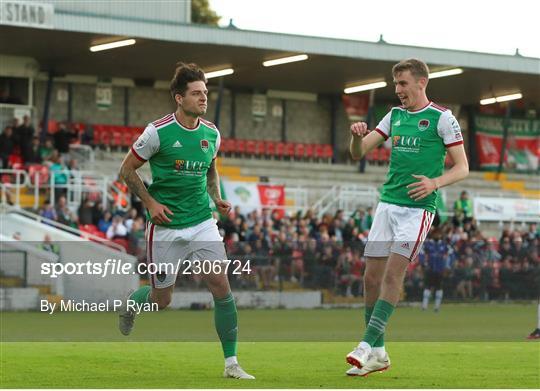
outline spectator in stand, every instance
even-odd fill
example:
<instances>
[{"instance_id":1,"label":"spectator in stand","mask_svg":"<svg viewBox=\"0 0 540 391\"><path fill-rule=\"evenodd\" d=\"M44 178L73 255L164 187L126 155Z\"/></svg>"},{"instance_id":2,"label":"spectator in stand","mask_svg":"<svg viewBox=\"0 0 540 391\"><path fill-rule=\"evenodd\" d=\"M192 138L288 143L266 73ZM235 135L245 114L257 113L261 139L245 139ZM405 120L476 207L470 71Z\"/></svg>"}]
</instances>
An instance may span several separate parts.
<instances>
[{"instance_id":1,"label":"spectator in stand","mask_svg":"<svg viewBox=\"0 0 540 391\"><path fill-rule=\"evenodd\" d=\"M131 254L136 256L139 262L145 260L146 254L146 245L144 227L144 221L143 217L137 217L133 222L131 229L128 236L129 244L129 251Z\"/></svg>"},{"instance_id":2,"label":"spectator in stand","mask_svg":"<svg viewBox=\"0 0 540 391\"><path fill-rule=\"evenodd\" d=\"M110 240L115 239L123 239L127 238L128 233L127 229L123 223L122 218L121 216L117 215L112 218L112 223L108 228L106 233L106 237Z\"/></svg>"},{"instance_id":3,"label":"spectator in stand","mask_svg":"<svg viewBox=\"0 0 540 391\"><path fill-rule=\"evenodd\" d=\"M366 214L363 221L362 222L362 232L369 231L371 228L373 221L373 206L372 208L371 206L367 208Z\"/></svg>"},{"instance_id":4,"label":"spectator in stand","mask_svg":"<svg viewBox=\"0 0 540 391\"><path fill-rule=\"evenodd\" d=\"M23 153L24 153L23 157L25 164L42 164L41 149L39 138L40 137L34 136L29 147L23 149Z\"/></svg>"},{"instance_id":5,"label":"spectator in stand","mask_svg":"<svg viewBox=\"0 0 540 391\"><path fill-rule=\"evenodd\" d=\"M13 130L11 126L5 127L3 132L0 136L0 158L2 162L2 169L9 169L9 157L14 151L17 144L15 136L13 134Z\"/></svg>"},{"instance_id":6,"label":"spectator in stand","mask_svg":"<svg viewBox=\"0 0 540 391\"><path fill-rule=\"evenodd\" d=\"M112 216L111 212L107 211L105 211L101 219L99 220L98 225L98 229L102 232L106 234L108 230L112 223Z\"/></svg>"},{"instance_id":7,"label":"spectator in stand","mask_svg":"<svg viewBox=\"0 0 540 391\"><path fill-rule=\"evenodd\" d=\"M134 221L137 219L138 215L137 211L135 208L131 208L126 215L124 219L124 224L129 234L131 232Z\"/></svg>"},{"instance_id":8,"label":"spectator in stand","mask_svg":"<svg viewBox=\"0 0 540 391\"><path fill-rule=\"evenodd\" d=\"M87 198L85 198L81 204L78 210L78 214L79 224L84 225L89 225L93 224L93 209L92 202Z\"/></svg>"},{"instance_id":9,"label":"spectator in stand","mask_svg":"<svg viewBox=\"0 0 540 391\"><path fill-rule=\"evenodd\" d=\"M69 153L69 146L72 135L67 129L65 123L60 123L57 131L54 135L54 146L62 156L63 156Z\"/></svg>"},{"instance_id":10,"label":"spectator in stand","mask_svg":"<svg viewBox=\"0 0 540 391\"><path fill-rule=\"evenodd\" d=\"M51 201L50 200L46 200L43 207L40 211L39 213L42 217L55 221L59 220L55 209Z\"/></svg>"},{"instance_id":11,"label":"spectator in stand","mask_svg":"<svg viewBox=\"0 0 540 391\"><path fill-rule=\"evenodd\" d=\"M94 129L92 125L91 124L87 124L84 128L84 129L81 135L81 143L84 145L88 145L94 147Z\"/></svg>"},{"instance_id":12,"label":"spectator in stand","mask_svg":"<svg viewBox=\"0 0 540 391\"><path fill-rule=\"evenodd\" d=\"M32 140L35 135L35 130L31 123L31 119L27 114L23 118L23 123L17 128L18 140L22 155L25 156L27 155L32 144Z\"/></svg>"},{"instance_id":13,"label":"spectator in stand","mask_svg":"<svg viewBox=\"0 0 540 391\"><path fill-rule=\"evenodd\" d=\"M40 157L43 163L44 162L49 161L53 155L53 153L55 150L53 143L53 139L49 136L48 135L45 139L44 146L43 144L40 148Z\"/></svg>"},{"instance_id":14,"label":"spectator in stand","mask_svg":"<svg viewBox=\"0 0 540 391\"><path fill-rule=\"evenodd\" d=\"M67 187L68 177L66 169L62 162L62 159L57 150L55 150L51 157L51 164L49 168L50 173L53 177L55 188L55 199L57 200L67 192Z\"/></svg>"},{"instance_id":15,"label":"spectator in stand","mask_svg":"<svg viewBox=\"0 0 540 391\"><path fill-rule=\"evenodd\" d=\"M43 241L39 246L39 248L45 251L53 253L57 255L60 255L60 249L59 245L53 242L50 235L49 234L45 234Z\"/></svg>"},{"instance_id":16,"label":"spectator in stand","mask_svg":"<svg viewBox=\"0 0 540 391\"><path fill-rule=\"evenodd\" d=\"M483 251L481 255L483 259L484 260L492 264L493 264L500 261L501 259L501 255L496 249L495 243L497 242L496 239L490 239L487 244L487 248Z\"/></svg>"},{"instance_id":17,"label":"spectator in stand","mask_svg":"<svg viewBox=\"0 0 540 391\"><path fill-rule=\"evenodd\" d=\"M467 191L462 191L459 199L454 202L454 214L453 221L455 226L461 226L465 222L470 220L473 216L473 205L470 199Z\"/></svg>"},{"instance_id":18,"label":"spectator in stand","mask_svg":"<svg viewBox=\"0 0 540 391\"><path fill-rule=\"evenodd\" d=\"M78 225L78 221L77 217L70 211L67 205L67 201L66 197L62 195L58 199L56 206L56 213L58 217L57 221L62 224L76 228Z\"/></svg>"},{"instance_id":19,"label":"spectator in stand","mask_svg":"<svg viewBox=\"0 0 540 391\"><path fill-rule=\"evenodd\" d=\"M98 226L98 225L100 221L103 217L104 211L103 203L99 200L94 203L94 205L92 209L92 224Z\"/></svg>"}]
</instances>

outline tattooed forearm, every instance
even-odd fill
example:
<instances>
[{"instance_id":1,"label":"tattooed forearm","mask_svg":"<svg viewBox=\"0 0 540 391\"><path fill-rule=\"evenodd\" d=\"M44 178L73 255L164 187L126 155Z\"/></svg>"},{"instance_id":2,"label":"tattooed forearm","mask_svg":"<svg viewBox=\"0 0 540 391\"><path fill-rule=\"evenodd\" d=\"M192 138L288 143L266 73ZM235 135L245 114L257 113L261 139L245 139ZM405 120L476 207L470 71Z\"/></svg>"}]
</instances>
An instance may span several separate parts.
<instances>
[{"instance_id":1,"label":"tattooed forearm","mask_svg":"<svg viewBox=\"0 0 540 391\"><path fill-rule=\"evenodd\" d=\"M129 189L140 198L145 205L152 199L151 195L148 192L143 182L137 172L133 169L123 166L120 171L120 175L125 182Z\"/></svg>"},{"instance_id":2,"label":"tattooed forearm","mask_svg":"<svg viewBox=\"0 0 540 391\"><path fill-rule=\"evenodd\" d=\"M215 165L215 159L211 164L208 170L207 175L207 191L211 197L214 202L217 200L221 200L220 184L219 175L217 169Z\"/></svg>"}]
</instances>

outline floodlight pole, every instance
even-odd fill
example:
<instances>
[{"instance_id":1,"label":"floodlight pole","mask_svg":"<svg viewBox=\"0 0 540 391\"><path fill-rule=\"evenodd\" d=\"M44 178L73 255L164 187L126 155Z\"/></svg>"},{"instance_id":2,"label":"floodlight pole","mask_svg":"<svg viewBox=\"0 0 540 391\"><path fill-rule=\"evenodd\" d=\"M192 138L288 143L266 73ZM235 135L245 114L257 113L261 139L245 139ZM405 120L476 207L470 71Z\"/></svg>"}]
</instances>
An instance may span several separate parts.
<instances>
[{"instance_id":1,"label":"floodlight pole","mask_svg":"<svg viewBox=\"0 0 540 391\"><path fill-rule=\"evenodd\" d=\"M506 153L508 136L511 119L512 106L512 102L507 102L507 106L505 118L503 122L503 136L502 143L499 160L499 164L497 170L497 179L502 171L504 163L504 157Z\"/></svg>"},{"instance_id":2,"label":"floodlight pole","mask_svg":"<svg viewBox=\"0 0 540 391\"><path fill-rule=\"evenodd\" d=\"M54 71L50 70L48 74L48 78L47 87L46 91L45 96L43 111L42 123L41 142L43 142L47 136L48 132L48 126L50 107L52 90L53 88Z\"/></svg>"},{"instance_id":3,"label":"floodlight pole","mask_svg":"<svg viewBox=\"0 0 540 391\"><path fill-rule=\"evenodd\" d=\"M219 123L221 110L223 94L224 84L223 77L219 77L219 85L218 96L217 100L216 105L214 120L214 123L218 129L220 127Z\"/></svg>"}]
</instances>

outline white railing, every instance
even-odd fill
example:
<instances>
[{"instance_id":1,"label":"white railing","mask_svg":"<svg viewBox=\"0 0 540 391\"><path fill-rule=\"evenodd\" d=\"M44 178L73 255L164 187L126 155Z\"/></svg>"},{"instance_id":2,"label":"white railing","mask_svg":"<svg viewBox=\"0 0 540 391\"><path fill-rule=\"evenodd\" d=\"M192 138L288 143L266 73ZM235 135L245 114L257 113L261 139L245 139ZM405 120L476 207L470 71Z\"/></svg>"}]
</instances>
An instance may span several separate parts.
<instances>
[{"instance_id":1,"label":"white railing","mask_svg":"<svg viewBox=\"0 0 540 391\"><path fill-rule=\"evenodd\" d=\"M85 239L100 243L114 249L125 253L126 249L122 246L109 240L81 230L59 223L55 221L33 213L27 211L23 209L12 207L6 208L6 213L13 213L20 214L37 222L46 224L70 233Z\"/></svg>"},{"instance_id":2,"label":"white railing","mask_svg":"<svg viewBox=\"0 0 540 391\"><path fill-rule=\"evenodd\" d=\"M48 181L42 181L42 173L36 170L31 179L29 173L23 170L0 169L0 177L10 175L10 181L6 183L1 183L1 198L2 204L7 205L9 199L14 206L21 207L21 193L24 189L29 190L33 190L33 207L35 210L39 209L39 198L41 190L50 190L49 196L51 200L56 200L56 191L65 190L69 208L73 210L79 207L84 198L90 194L95 194L103 203L105 208L107 208L108 202L114 198L109 193L109 188L114 188L112 180L107 176L97 174L91 171L66 170L49 171L49 177ZM117 201L121 202L125 199L129 207L129 197L117 188L118 195ZM66 183L56 183L59 175L66 175Z\"/></svg>"},{"instance_id":3,"label":"white railing","mask_svg":"<svg viewBox=\"0 0 540 391\"><path fill-rule=\"evenodd\" d=\"M77 144L70 144L69 149L69 153L71 158L75 159L81 168L86 169L94 166L95 160L95 155L94 151L91 147L87 145Z\"/></svg>"},{"instance_id":4,"label":"white railing","mask_svg":"<svg viewBox=\"0 0 540 391\"><path fill-rule=\"evenodd\" d=\"M319 217L322 217L325 213L334 212L339 209L343 210L346 215L350 215L360 206L375 206L378 200L379 195L376 187L372 186L348 185L335 185L317 201L312 205L311 209L315 211Z\"/></svg>"},{"instance_id":5,"label":"white railing","mask_svg":"<svg viewBox=\"0 0 540 391\"><path fill-rule=\"evenodd\" d=\"M14 176L16 181L12 182L10 179L10 183L2 183L1 190L1 199L3 204L7 204L8 197L13 196L13 190L15 193L15 200L13 201L16 206L20 205L20 199L21 191L23 187L28 185L29 181L28 175L26 171L22 170L8 169L0 169L0 176L3 180L4 175Z\"/></svg>"}]
</instances>

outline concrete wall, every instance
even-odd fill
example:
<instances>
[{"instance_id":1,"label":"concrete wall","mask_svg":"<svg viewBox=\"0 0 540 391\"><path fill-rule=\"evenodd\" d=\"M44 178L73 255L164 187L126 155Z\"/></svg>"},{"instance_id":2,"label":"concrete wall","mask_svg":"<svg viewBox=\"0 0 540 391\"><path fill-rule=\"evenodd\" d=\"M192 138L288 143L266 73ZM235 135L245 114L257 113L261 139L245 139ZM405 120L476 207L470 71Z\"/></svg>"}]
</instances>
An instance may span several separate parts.
<instances>
[{"instance_id":1,"label":"concrete wall","mask_svg":"<svg viewBox=\"0 0 540 391\"><path fill-rule=\"evenodd\" d=\"M330 129L331 125L331 97L319 96L317 101L286 100L285 105L286 131L287 141L311 143L331 143ZM247 139L281 140L282 130L282 117L277 113L282 106L282 99L267 98L267 113L265 117L255 117L252 113L252 104L253 94L246 92L234 93L235 101L236 137ZM95 84L72 83L73 97L72 107L73 121L94 124L124 124L125 87L113 86L112 106L105 110L97 108ZM128 97L129 126L142 126L169 113L174 110L174 104L167 90L148 87L127 87ZM349 122L342 104L338 100L336 125L337 129L338 159L346 161L349 135ZM69 103L58 100L58 89L68 90L67 82L55 82L51 98L50 118L59 121L67 120ZM233 92L225 89L222 99L219 126L223 138L230 137L232 127L231 123ZM38 119L42 117L47 81L35 81L35 104L37 108ZM217 103L217 91L210 91L209 98L209 108L205 118L214 122Z\"/></svg>"}]
</instances>

